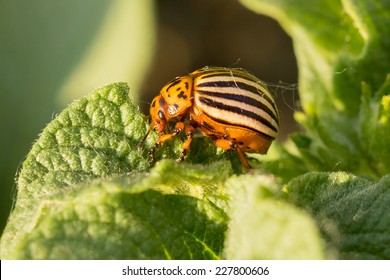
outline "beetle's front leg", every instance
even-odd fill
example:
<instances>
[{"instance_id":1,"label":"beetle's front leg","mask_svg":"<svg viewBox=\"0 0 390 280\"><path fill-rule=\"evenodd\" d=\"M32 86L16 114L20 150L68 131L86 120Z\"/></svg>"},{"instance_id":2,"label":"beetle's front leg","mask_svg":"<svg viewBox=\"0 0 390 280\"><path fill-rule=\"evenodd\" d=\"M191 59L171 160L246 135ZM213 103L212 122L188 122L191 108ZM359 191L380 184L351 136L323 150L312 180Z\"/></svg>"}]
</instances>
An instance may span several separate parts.
<instances>
[{"instance_id":1,"label":"beetle's front leg","mask_svg":"<svg viewBox=\"0 0 390 280\"><path fill-rule=\"evenodd\" d=\"M158 143L160 144L164 144L164 143L172 138L178 134L182 131L183 131L184 127L184 122L178 122L177 124L176 122L175 128L173 132L173 133L168 134L164 134L160 136L159 135Z\"/></svg>"},{"instance_id":2,"label":"beetle's front leg","mask_svg":"<svg viewBox=\"0 0 390 280\"><path fill-rule=\"evenodd\" d=\"M190 123L186 128L186 130L185 130L187 138L185 142L183 143L182 148L181 154L178 160L176 161L180 162L183 160L187 153L187 152L190 148L191 141L192 141L195 130L195 129Z\"/></svg>"},{"instance_id":3,"label":"beetle's front leg","mask_svg":"<svg viewBox=\"0 0 390 280\"><path fill-rule=\"evenodd\" d=\"M154 144L149 153L149 157L150 157L152 162L154 162L155 158L154 157L155 152L158 146L165 143L165 142L169 140L181 132L184 128L184 122L178 122L177 124L176 122L175 128L173 132L168 134L164 134L164 132L160 132L156 143Z\"/></svg>"}]
</instances>

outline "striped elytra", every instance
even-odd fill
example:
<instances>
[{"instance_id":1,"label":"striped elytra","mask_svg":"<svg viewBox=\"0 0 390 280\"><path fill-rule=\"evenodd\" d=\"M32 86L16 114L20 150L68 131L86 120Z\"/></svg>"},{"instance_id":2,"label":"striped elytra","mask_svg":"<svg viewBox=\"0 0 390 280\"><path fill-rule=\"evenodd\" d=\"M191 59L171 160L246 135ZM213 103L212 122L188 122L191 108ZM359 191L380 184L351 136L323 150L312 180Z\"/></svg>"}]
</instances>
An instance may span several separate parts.
<instances>
[{"instance_id":1,"label":"striped elytra","mask_svg":"<svg viewBox=\"0 0 390 280\"><path fill-rule=\"evenodd\" d=\"M244 70L236 68L205 67L186 76L177 77L162 88L159 95L155 97L151 104L150 111L152 121L148 132L141 143L145 140L151 130L156 130L158 134L158 139L150 153L152 157L157 146L164 143L182 131L186 132L187 138L182 147L182 152L178 161L183 160L190 146L195 129L198 129L213 140L216 145L225 150L236 149L244 168L251 168L244 152L266 153L277 135L279 127L279 116L274 99L263 82ZM175 128L171 130L167 123L175 123Z\"/></svg>"}]
</instances>

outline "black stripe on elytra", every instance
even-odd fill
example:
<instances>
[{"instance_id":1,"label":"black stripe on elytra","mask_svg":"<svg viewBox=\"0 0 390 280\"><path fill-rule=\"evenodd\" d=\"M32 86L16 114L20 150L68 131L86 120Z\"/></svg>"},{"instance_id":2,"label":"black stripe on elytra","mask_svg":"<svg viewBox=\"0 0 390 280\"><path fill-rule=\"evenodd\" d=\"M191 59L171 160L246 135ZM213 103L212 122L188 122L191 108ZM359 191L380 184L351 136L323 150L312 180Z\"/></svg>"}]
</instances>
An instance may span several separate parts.
<instances>
[{"instance_id":1,"label":"black stripe on elytra","mask_svg":"<svg viewBox=\"0 0 390 280\"><path fill-rule=\"evenodd\" d=\"M260 96L268 101L274 109L275 111L277 110L275 104L274 106L274 101L265 94L258 88L254 86L248 84L244 82L241 82L232 80L230 81L221 81L205 82L197 84L197 87L201 88L204 87L212 87L233 88L237 88L251 92Z\"/></svg>"},{"instance_id":2,"label":"black stripe on elytra","mask_svg":"<svg viewBox=\"0 0 390 280\"><path fill-rule=\"evenodd\" d=\"M204 79L210 78L221 77L230 79L233 83L235 82L235 78L239 78L255 83L260 83L260 81L255 77L244 72L245 73L239 72L233 72L227 71L229 72L217 72L205 74L201 76L201 79L199 79L200 83Z\"/></svg>"},{"instance_id":3,"label":"black stripe on elytra","mask_svg":"<svg viewBox=\"0 0 390 280\"><path fill-rule=\"evenodd\" d=\"M268 108L264 103L245 95L234 94L230 93L223 93L208 91L197 91L202 95L206 95L211 97L215 97L229 100L236 101L261 109L269 115L278 123L278 118L273 111Z\"/></svg>"},{"instance_id":4,"label":"black stripe on elytra","mask_svg":"<svg viewBox=\"0 0 390 280\"><path fill-rule=\"evenodd\" d=\"M241 71L232 71L227 70L223 71L211 71L208 73L203 73L201 76L202 79L212 77L226 77L234 79L236 77L252 81L252 82L259 83L259 80L255 77L245 72Z\"/></svg>"},{"instance_id":5,"label":"black stripe on elytra","mask_svg":"<svg viewBox=\"0 0 390 280\"><path fill-rule=\"evenodd\" d=\"M260 135L266 139L271 140L271 141L275 139L275 137L273 137L265 133L250 127L240 124L239 125L230 123L224 120L208 115L210 114L204 113L206 115L212 120L220 124L224 124L226 125L235 127L240 128L244 128L252 131ZM201 125L207 129L212 132L214 130L207 122L203 122Z\"/></svg>"},{"instance_id":6,"label":"black stripe on elytra","mask_svg":"<svg viewBox=\"0 0 390 280\"><path fill-rule=\"evenodd\" d=\"M259 115L251 111L245 110L241 108L224 104L219 102L214 101L210 99L203 97L199 97L199 101L211 107L212 107L225 111L237 113L239 115L243 115L247 117L251 118L261 123L277 133L278 129L267 120L262 117Z\"/></svg>"}]
</instances>

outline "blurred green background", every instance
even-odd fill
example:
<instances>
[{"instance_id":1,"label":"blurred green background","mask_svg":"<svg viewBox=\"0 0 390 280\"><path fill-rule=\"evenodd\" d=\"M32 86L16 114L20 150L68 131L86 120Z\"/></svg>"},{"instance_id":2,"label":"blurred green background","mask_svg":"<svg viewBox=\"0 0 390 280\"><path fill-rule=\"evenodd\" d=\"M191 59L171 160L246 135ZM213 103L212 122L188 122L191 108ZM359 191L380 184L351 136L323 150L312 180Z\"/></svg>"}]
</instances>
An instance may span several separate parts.
<instances>
[{"instance_id":1,"label":"blurred green background","mask_svg":"<svg viewBox=\"0 0 390 280\"><path fill-rule=\"evenodd\" d=\"M64 108L73 100L108 83L126 81L134 100L146 114L149 103L165 83L178 75L183 75L207 65L212 66L243 67L271 85L281 112L281 141L289 132L298 129L292 118L298 96L296 91L297 71L291 40L274 20L254 13L241 6L236 0L158 0L73 0L61 1L39 0L0 0L0 132L0 232L2 232L16 195L15 177L33 142L45 126Z\"/></svg>"}]
</instances>

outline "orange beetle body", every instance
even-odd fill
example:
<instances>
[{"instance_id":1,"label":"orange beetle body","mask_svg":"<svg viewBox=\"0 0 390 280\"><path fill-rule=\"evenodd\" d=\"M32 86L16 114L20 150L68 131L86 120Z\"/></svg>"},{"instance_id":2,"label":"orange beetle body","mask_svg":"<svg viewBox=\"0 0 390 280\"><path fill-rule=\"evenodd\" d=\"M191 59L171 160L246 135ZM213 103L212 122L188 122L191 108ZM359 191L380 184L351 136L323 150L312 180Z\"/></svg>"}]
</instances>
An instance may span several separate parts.
<instances>
[{"instance_id":1,"label":"orange beetle body","mask_svg":"<svg viewBox=\"0 0 390 280\"><path fill-rule=\"evenodd\" d=\"M273 98L263 83L255 77L244 70L233 68L205 67L186 76L176 78L163 87L158 96L152 101L150 109L151 121L150 129L146 135L145 139L151 130L156 130L158 134L158 139L151 151L153 155L157 146L165 142L184 130L188 139L183 143L181 155L179 161L183 160L190 146L195 129L199 129L204 134L210 137L214 141L215 145L225 150L234 149L238 152L242 165L246 168L251 168L244 152L266 153L277 135L279 126L279 115ZM168 131L167 122L175 123L174 131Z\"/></svg>"}]
</instances>

